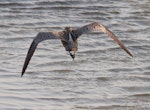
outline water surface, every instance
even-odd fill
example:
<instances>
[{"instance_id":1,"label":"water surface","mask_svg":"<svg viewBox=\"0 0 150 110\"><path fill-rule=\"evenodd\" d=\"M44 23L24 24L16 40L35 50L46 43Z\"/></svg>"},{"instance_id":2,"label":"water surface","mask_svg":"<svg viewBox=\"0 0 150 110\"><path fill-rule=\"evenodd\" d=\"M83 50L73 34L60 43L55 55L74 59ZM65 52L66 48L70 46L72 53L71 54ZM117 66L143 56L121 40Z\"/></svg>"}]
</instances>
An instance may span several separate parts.
<instances>
[{"instance_id":1,"label":"water surface","mask_svg":"<svg viewBox=\"0 0 150 110\"><path fill-rule=\"evenodd\" d=\"M150 4L149 0L123 0L119 1L107 0L73 0L59 0L55 1L39 0L0 0L0 55L1 53L0 62L0 109L5 110L107 110L150 110L150 28ZM23 78L20 78L22 68L26 54L31 43L36 34L41 31L52 31L56 30L59 31L63 30L65 26L71 26L76 28L93 22L99 22L106 26L117 35L120 40L127 46L134 56L133 58L129 57L125 52L106 35L100 32L101 33L90 34L81 36L79 40L79 49L74 62L63 48L59 40L51 40L40 43L31 61Z\"/></svg>"}]
</instances>

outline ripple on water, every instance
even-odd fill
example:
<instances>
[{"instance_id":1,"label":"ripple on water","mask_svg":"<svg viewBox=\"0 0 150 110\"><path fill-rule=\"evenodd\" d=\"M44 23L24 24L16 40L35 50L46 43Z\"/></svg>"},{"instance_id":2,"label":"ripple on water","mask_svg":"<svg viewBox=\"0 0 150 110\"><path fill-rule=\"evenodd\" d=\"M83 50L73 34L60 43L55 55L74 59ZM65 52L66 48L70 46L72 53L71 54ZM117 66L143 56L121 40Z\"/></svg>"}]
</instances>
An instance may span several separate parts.
<instances>
[{"instance_id":1,"label":"ripple on water","mask_svg":"<svg viewBox=\"0 0 150 110\"><path fill-rule=\"evenodd\" d=\"M112 0L106 1L93 0L95 1L67 0L48 1L44 0L27 0L23 1L17 0L1 0L0 3L0 28L1 26L0 33L0 75L1 73L0 82L0 109L9 110L18 109L27 110L40 109L71 110L69 109L104 110L106 109L111 110L121 109L125 110L129 109L136 110L149 110L150 106L149 104L150 100L150 76L150 68L149 61L150 63L149 26L149 0L140 1L134 0L136 1L127 0L129 1L116 1ZM40 44L39 45L30 63L24 76L20 79L21 70L29 47L34 37L39 31L45 31L62 30L66 26L73 26L74 29L92 22L99 22L107 26L111 31L115 33L118 37L129 49L134 57L132 58L128 56L125 52L106 35L102 33L87 34L79 38L79 50L76 54L76 58L73 62L71 58L65 51L60 42L54 41L46 41Z\"/></svg>"}]
</instances>

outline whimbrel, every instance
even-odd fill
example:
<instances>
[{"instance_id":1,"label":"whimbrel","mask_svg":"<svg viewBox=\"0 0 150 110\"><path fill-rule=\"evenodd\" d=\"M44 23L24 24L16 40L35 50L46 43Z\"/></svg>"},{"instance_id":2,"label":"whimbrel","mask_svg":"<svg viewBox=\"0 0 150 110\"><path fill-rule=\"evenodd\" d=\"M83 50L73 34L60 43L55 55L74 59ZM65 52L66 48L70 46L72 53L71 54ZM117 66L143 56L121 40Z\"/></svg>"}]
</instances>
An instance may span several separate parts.
<instances>
[{"instance_id":1,"label":"whimbrel","mask_svg":"<svg viewBox=\"0 0 150 110\"><path fill-rule=\"evenodd\" d=\"M77 53L78 47L78 41L79 35L80 37L83 33L84 34L96 31L101 31L105 33L110 37L123 49L131 56L133 56L121 41L107 28L103 25L99 23L95 22L90 24L89 24L75 30L74 31L71 27L67 27L63 30L65 31L57 32L39 32L35 38L33 40L27 54L22 71L21 77L22 75L23 77L23 73L24 74L27 67L36 48L39 43L45 40L52 39L60 39L62 43L66 50L67 51L68 51L70 55L74 60L75 56L76 51Z\"/></svg>"}]
</instances>

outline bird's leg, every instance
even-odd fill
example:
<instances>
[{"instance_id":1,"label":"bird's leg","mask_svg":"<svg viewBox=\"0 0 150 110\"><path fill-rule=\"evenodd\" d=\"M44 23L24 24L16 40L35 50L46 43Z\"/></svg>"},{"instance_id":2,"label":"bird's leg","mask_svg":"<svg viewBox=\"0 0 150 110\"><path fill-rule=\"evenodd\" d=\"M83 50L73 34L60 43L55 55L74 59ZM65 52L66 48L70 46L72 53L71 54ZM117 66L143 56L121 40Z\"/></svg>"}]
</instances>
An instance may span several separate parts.
<instances>
[{"instance_id":1,"label":"bird's leg","mask_svg":"<svg viewBox=\"0 0 150 110\"><path fill-rule=\"evenodd\" d=\"M74 60L75 56L75 52L72 54L70 50L69 53L73 60Z\"/></svg>"}]
</instances>

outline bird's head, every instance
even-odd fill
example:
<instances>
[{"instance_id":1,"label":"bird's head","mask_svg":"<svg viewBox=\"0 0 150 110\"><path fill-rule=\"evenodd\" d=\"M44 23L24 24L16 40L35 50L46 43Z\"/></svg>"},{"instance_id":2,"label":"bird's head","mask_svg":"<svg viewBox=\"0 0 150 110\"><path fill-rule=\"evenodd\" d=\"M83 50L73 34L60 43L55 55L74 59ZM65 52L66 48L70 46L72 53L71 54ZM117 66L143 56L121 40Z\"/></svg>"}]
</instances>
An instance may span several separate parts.
<instances>
[{"instance_id":1,"label":"bird's head","mask_svg":"<svg viewBox=\"0 0 150 110\"><path fill-rule=\"evenodd\" d=\"M72 28L70 27L65 27L65 29L67 32L71 32L72 30Z\"/></svg>"}]
</instances>

